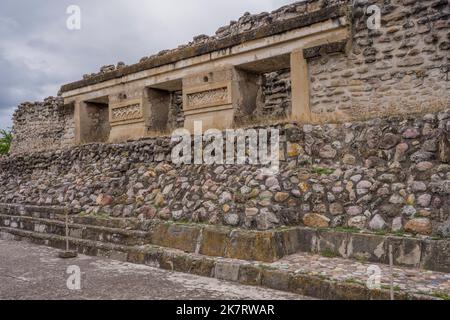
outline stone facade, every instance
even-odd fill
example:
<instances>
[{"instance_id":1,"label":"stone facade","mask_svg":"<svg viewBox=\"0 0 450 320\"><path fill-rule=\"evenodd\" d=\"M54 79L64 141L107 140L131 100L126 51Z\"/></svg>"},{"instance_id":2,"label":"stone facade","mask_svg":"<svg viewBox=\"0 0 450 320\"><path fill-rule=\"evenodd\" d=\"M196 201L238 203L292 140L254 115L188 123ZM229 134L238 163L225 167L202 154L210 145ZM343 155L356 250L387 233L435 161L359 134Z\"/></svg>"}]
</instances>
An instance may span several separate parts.
<instances>
[{"instance_id":1,"label":"stone facade","mask_svg":"<svg viewBox=\"0 0 450 320\"><path fill-rule=\"evenodd\" d=\"M12 154L24 150L41 150L70 144L74 145L95 142L119 142L142 138L182 127L192 130L194 121L203 121L203 129L214 128L222 129L282 119L314 123L354 121L407 113L421 114L443 110L450 104L448 73L449 67L449 6L446 0L428 0L424 1L402 0L340 1L310 0L289 5L269 13L254 15L248 14L218 30L214 36L197 35L191 43L144 58L137 64L127 66L123 63L102 67L99 74L86 75L83 80L62 86L61 91L66 109L74 110L75 134L57 142L59 136L54 134L55 143L42 142L40 147L35 147L20 135L29 126L23 121L33 117L20 116L14 126L18 137L14 142ZM370 14L366 11L373 3L381 9L381 28L371 30L367 24ZM60 123L51 121L55 126L55 132ZM21 114L30 109L21 108Z\"/></svg>"},{"instance_id":2,"label":"stone facade","mask_svg":"<svg viewBox=\"0 0 450 320\"><path fill-rule=\"evenodd\" d=\"M107 141L113 143L142 138L172 129L182 124L187 129L192 131L194 121L202 121L205 130L212 128L221 129L267 121L268 119L307 118L309 99L306 66L303 50L313 47L324 45L331 49L330 43L347 40L349 35L346 1L332 1L312 0L292 4L269 13L254 15L246 14L236 22L218 30L215 36L197 36L191 43L144 58L139 63L128 66L120 62L115 66L103 66L99 73L84 77L83 80L62 86L60 91L66 106L74 108L76 126L74 144L78 144ZM94 131L95 120L91 117L92 111L101 115L102 131ZM182 104L174 98L180 91L183 98ZM103 115L109 109L109 120Z\"/></svg>"},{"instance_id":3,"label":"stone facade","mask_svg":"<svg viewBox=\"0 0 450 320\"><path fill-rule=\"evenodd\" d=\"M41 102L37 102L33 103L27 102L21 104L14 114L13 119L14 123L13 132L13 141L10 153L13 154L34 152L73 146L75 133L75 126L73 109L65 107L61 98L50 97Z\"/></svg>"},{"instance_id":4,"label":"stone facade","mask_svg":"<svg viewBox=\"0 0 450 320\"><path fill-rule=\"evenodd\" d=\"M136 217L142 219L156 219L203 223L264 230L285 226L304 225L318 228L339 227L388 232L403 232L415 234L449 236L450 202L450 110L418 117L404 117L378 118L363 122L348 123L341 125L305 125L289 124L276 126L281 130L281 166L279 175L266 177L261 174L259 166L249 165L174 165L170 160L171 150L174 145L170 138L161 137L123 144L91 144L61 151L14 156L0 160L0 202L34 205L62 205L79 212L117 217Z\"/></svg>"},{"instance_id":5,"label":"stone facade","mask_svg":"<svg viewBox=\"0 0 450 320\"><path fill-rule=\"evenodd\" d=\"M24 103L19 106L14 116L14 136L13 147L9 153L16 154L42 151L74 146L75 128L73 109L65 107L61 98L49 97L42 102ZM291 109L290 88L290 75L289 70L280 70L280 71L263 74L261 86L261 102L255 112L256 117L271 119L284 119ZM167 122L167 126L160 131L164 133L179 128L183 128L185 119L183 107L182 90L171 93ZM118 107L111 110L111 119L112 123L142 118L142 110L136 104ZM94 120L95 126L102 122L98 111L90 114L89 118ZM116 103L121 101L118 96Z\"/></svg>"}]
</instances>

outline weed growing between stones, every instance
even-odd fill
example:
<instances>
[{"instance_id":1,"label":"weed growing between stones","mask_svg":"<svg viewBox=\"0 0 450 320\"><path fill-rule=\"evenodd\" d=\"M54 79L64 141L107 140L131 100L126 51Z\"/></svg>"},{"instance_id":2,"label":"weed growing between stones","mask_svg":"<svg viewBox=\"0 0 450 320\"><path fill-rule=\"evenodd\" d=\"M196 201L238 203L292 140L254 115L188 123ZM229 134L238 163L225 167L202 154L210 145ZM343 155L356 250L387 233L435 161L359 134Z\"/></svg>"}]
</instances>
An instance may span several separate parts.
<instances>
[{"instance_id":1,"label":"weed growing between stones","mask_svg":"<svg viewBox=\"0 0 450 320\"><path fill-rule=\"evenodd\" d=\"M311 169L311 172L315 174L322 175L329 175L335 172L335 169L329 168L315 167Z\"/></svg>"}]
</instances>

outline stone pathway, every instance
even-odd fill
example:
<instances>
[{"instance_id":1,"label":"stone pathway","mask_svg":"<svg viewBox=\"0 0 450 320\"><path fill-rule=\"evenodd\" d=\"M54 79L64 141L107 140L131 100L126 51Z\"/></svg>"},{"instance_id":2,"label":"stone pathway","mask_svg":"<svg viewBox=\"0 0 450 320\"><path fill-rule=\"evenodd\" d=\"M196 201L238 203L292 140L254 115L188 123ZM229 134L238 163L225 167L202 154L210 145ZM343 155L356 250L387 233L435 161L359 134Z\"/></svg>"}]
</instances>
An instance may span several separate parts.
<instances>
[{"instance_id":1,"label":"stone pathway","mask_svg":"<svg viewBox=\"0 0 450 320\"><path fill-rule=\"evenodd\" d=\"M8 241L0 240L0 300L21 299L73 299L78 300L107 299L120 300L124 299L163 300L217 300L308 300L312 299L299 295L265 288L248 286L212 278L207 278L194 275L168 271L147 266L116 261L103 258L80 255L74 259L64 260L57 258L58 250L25 242ZM67 270L68 266L79 266L81 273L81 290L69 290L66 284L69 277Z\"/></svg>"},{"instance_id":2,"label":"stone pathway","mask_svg":"<svg viewBox=\"0 0 450 320\"><path fill-rule=\"evenodd\" d=\"M379 267L382 288L388 288L390 285L390 269L388 265L378 264L364 263L352 260L339 258L328 258L317 255L313 255L305 253L299 253L284 258L274 263L268 265L275 268L297 273L322 276L332 280L354 282L366 284L370 276L374 273L369 271L369 267L374 266ZM442 294L450 296L450 274L424 270L393 267L394 281L394 288L417 293L423 293L431 295Z\"/></svg>"},{"instance_id":3,"label":"stone pathway","mask_svg":"<svg viewBox=\"0 0 450 320\"><path fill-rule=\"evenodd\" d=\"M91 258L81 255L79 263L83 264L89 278L95 281L88 283L97 298L129 299L138 298L149 290L149 299L206 299L216 297L222 299L238 298L240 294L246 292L252 295L243 297L261 299L267 290L258 286L254 287L243 286L220 280L256 285L277 290L290 291L323 299L389 299L390 275L389 265L385 265L340 258L334 258L304 253L299 253L288 256L274 263L265 263L215 257L211 257L158 247L128 247L132 251L141 252L142 254L161 258L154 261L150 259L146 263L167 266L171 265L171 269L189 274L175 273L129 263L115 262L100 258ZM37 287L19 286L28 280L43 276L37 272L45 271L43 275L50 285L54 286L55 276L49 273L57 267L60 275L64 271L54 257L56 250L13 241L0 241L0 299L8 297L14 293L14 298L27 298ZM450 273L445 273L400 267L393 267L394 288L396 292L396 299L407 299L450 298ZM286 297L279 291L267 291L267 297L271 299L297 299L303 297L286 293ZM193 290L194 296L187 296L174 289L178 286L186 288L188 278L198 290ZM216 279L193 276L194 270L201 271L215 265L214 274L202 274ZM169 291L161 295L159 290L155 296L154 284L160 281L161 287L168 287ZM143 292L133 291L135 295L129 296L129 283L136 283ZM381 291L375 290L377 286L368 287L369 279L376 285L376 272L378 272ZM110 288L107 284L111 282L122 286L122 290L109 292ZM38 296L43 297L47 294L54 298L53 289L47 292L39 290ZM152 284L146 282L152 289L141 283L145 273L144 279L150 279ZM124 269L129 271L127 277L118 276L114 273L123 274ZM88 291L83 298L92 299L92 292ZM193 263L179 264L174 261L190 261ZM42 288L43 282L39 279L35 284ZM64 278L59 280L57 286L61 287L64 282ZM97 288L103 288L103 293L96 295ZM57 290L62 298L67 291ZM144 263L131 258L131 262ZM111 275L103 272L109 268ZM330 288L330 282L337 285ZM235 295L233 290L238 290L239 294ZM176 286L171 282L177 280ZM43 267L38 265L43 262Z\"/></svg>"}]
</instances>

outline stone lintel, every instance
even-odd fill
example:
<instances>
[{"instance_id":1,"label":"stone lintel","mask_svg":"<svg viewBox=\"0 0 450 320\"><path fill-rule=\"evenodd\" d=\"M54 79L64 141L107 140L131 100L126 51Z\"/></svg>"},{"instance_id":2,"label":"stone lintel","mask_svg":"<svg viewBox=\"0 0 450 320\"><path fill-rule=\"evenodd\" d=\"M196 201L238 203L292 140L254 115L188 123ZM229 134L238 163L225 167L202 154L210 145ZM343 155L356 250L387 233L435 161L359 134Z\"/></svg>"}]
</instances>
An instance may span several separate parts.
<instances>
[{"instance_id":1,"label":"stone lintel","mask_svg":"<svg viewBox=\"0 0 450 320\"><path fill-rule=\"evenodd\" d=\"M319 57L323 55L326 55L336 53L345 52L345 48L347 44L347 41L339 41L337 42L328 43L321 45L312 47L304 49L303 51L303 55L305 59L309 59Z\"/></svg>"}]
</instances>

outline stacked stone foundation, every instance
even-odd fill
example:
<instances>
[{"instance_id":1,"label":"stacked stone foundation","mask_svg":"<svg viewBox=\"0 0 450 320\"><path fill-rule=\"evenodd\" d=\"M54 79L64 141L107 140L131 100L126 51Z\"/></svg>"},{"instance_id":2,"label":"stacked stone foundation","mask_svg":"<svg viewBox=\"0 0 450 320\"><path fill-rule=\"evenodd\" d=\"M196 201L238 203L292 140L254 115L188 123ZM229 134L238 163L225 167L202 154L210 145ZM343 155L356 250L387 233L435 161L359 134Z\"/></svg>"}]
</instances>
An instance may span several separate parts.
<instances>
[{"instance_id":1,"label":"stacked stone foundation","mask_svg":"<svg viewBox=\"0 0 450 320\"><path fill-rule=\"evenodd\" d=\"M169 137L154 138L122 144L93 144L55 151L3 158L0 163L0 201L4 203L35 205L63 205L79 213L104 215L115 218L157 219L239 227L250 230L268 230L286 226L305 226L319 228L346 228L379 232L415 234L430 236L448 237L449 233L449 127L450 111L400 118L381 118L368 121L335 125L300 125L293 123L273 126L280 130L280 172L274 176L264 176L259 165L175 165L171 160L171 150L178 143Z\"/></svg>"}]
</instances>

